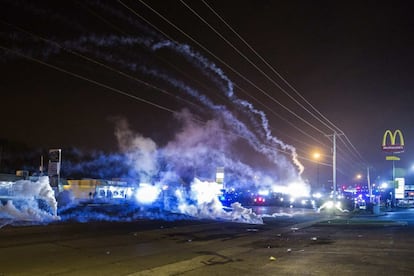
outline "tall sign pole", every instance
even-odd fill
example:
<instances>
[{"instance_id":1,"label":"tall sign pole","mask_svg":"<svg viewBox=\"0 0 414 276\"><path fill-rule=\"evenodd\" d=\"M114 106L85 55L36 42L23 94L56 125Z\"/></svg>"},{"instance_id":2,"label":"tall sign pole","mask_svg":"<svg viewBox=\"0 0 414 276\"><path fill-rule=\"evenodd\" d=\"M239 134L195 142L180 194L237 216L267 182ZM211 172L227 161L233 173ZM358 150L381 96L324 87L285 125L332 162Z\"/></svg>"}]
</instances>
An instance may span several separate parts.
<instances>
[{"instance_id":1,"label":"tall sign pole","mask_svg":"<svg viewBox=\"0 0 414 276\"><path fill-rule=\"evenodd\" d=\"M337 194L336 177L336 132L334 132L333 135L333 188L334 198L336 198Z\"/></svg>"},{"instance_id":2,"label":"tall sign pole","mask_svg":"<svg viewBox=\"0 0 414 276\"><path fill-rule=\"evenodd\" d=\"M48 177L49 176L50 185L55 192L59 192L60 177L61 159L61 149L50 149L49 152Z\"/></svg>"},{"instance_id":3,"label":"tall sign pole","mask_svg":"<svg viewBox=\"0 0 414 276\"><path fill-rule=\"evenodd\" d=\"M383 151L393 154L385 157L387 161L392 161L392 185L394 186L394 190L391 197L392 203L390 204L395 205L396 184L395 165L395 161L399 161L400 157L396 156L396 154L404 152L404 138L401 130L398 129L393 132L390 130L386 130L383 137L382 146ZM405 197L399 194L397 198L401 198ZM397 136L400 139L397 142ZM404 195L404 189L401 194Z\"/></svg>"}]
</instances>

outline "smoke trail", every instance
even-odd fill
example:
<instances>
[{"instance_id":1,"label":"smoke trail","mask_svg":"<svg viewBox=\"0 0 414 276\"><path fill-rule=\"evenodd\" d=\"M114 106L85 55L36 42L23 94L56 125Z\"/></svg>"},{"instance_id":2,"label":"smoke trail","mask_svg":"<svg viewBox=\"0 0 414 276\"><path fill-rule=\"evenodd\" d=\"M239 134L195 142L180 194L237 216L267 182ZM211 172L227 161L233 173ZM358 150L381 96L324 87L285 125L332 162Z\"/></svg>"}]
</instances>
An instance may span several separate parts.
<instances>
[{"instance_id":1,"label":"smoke trail","mask_svg":"<svg viewBox=\"0 0 414 276\"><path fill-rule=\"evenodd\" d=\"M284 167L288 166L287 162L283 162L284 157L277 153L277 151L256 142L258 140L253 133L248 131L247 127L239 121L221 105L216 105L204 95L180 81L161 73L157 70L151 69L132 63L122 62L122 59L116 59L111 55L101 54L95 49L95 55L98 55L110 62L116 61L131 70L139 70L144 73L164 80L180 90L184 91L193 97L197 99L207 107L226 116L226 121L232 127L236 126L235 130L239 132L238 134L246 138L249 142L257 151L265 154L277 164L284 163ZM188 45L178 45L175 43L167 41L163 41L151 46L151 50L157 50L164 47L168 47L181 54L187 59L191 58L194 65L208 69L217 74L221 79L227 83L227 90L225 94L237 105L247 109L253 114L259 116L262 122L262 127L266 136L266 140L279 146L284 150L289 150L292 155L292 159L299 169L299 174L303 173L303 167L298 160L296 151L294 147L285 144L280 140L272 136L266 116L263 112L254 108L252 104L244 100L237 99L233 91L233 84L215 64L210 62L199 54L191 50ZM119 38L114 36L104 37L90 36L92 37L82 37L79 41L65 42L64 44L80 51L85 51L85 46L80 46L81 44L92 43L99 47L105 46L130 45L138 44L148 47L150 42L146 39L142 39L123 37Z\"/></svg>"},{"instance_id":2,"label":"smoke trail","mask_svg":"<svg viewBox=\"0 0 414 276\"><path fill-rule=\"evenodd\" d=\"M282 141L271 135L271 130L270 132L268 121L264 112L258 110L254 108L252 104L244 100L239 99L235 96L234 91L234 87L232 81L225 75L223 71L214 64L199 54L195 52L187 45L179 45L170 41L163 41L153 45L151 49L155 51L164 47L167 47L181 54L188 60L192 61L194 65L202 68L200 69L207 69L211 71L221 78L227 85L227 90L224 91L226 96L236 104L246 108L252 113L259 116L261 118L263 130L265 131L266 136L267 140L271 141L285 150L289 150L292 154L293 161L299 169L299 174L303 173L303 165L298 161L297 156L296 150L293 146L283 143ZM209 71L202 70L203 73L207 73Z\"/></svg>"},{"instance_id":3,"label":"smoke trail","mask_svg":"<svg viewBox=\"0 0 414 276\"><path fill-rule=\"evenodd\" d=\"M154 190L161 191L154 203L167 210L179 210L178 206L187 206L185 215L196 214L206 217L244 217L245 221L249 219L255 220L254 215L236 205L232 209L239 210L237 214L230 215L222 211L217 203L217 196L210 195L210 200L199 206L190 203L198 200L196 193L202 191L202 185L210 186L217 167L226 167L226 181L237 187L297 187L304 183L300 176L303 170L302 165L298 162L295 148L284 143L272 135L266 115L250 103L236 96L233 83L219 67L188 45L178 43L162 39L160 35L140 24L130 17L96 0L86 5L97 7L109 18L118 22L120 26L128 26L131 33L139 33L134 36L121 32L112 32L117 26L111 24L112 30L97 31L90 29L85 16L79 22L73 16L54 11L50 8L38 8L28 5L25 10L34 19L43 13L46 23L57 23L56 30L50 28L44 32L61 46L37 38L14 29L9 33L0 33L0 37L7 41L7 46L28 56L59 62L58 57L76 52L85 55L89 60L87 61L78 56L67 63L81 70L91 70L100 66L90 61L96 60L113 69L110 73L114 75L118 72L142 76L168 87L168 90L202 106L199 110L183 111L174 117L178 122L174 139L161 148L154 140L131 130L125 120L119 118L114 129L119 146L120 154L107 155L99 154L92 160L76 163L67 162L63 168L64 172L81 175L87 172L106 179L112 174L137 178L142 182L147 182L154 186ZM174 72L163 66L156 57L174 55L174 60L189 66L188 70L205 77L208 84L227 98L229 102L221 103L202 89L197 88ZM243 154L248 155L254 151L272 163L272 168L264 169L255 164L255 157L244 158ZM173 202L167 203L162 201L163 194L167 194ZM60 27L70 31L67 35L56 32ZM206 124L195 123L193 119L202 117ZM291 154L292 161L279 151L284 150ZM253 128L244 120L246 115L253 124ZM183 188L180 195L175 194L176 188ZM138 93L159 93L152 90ZM17 7L25 4L19 3L11 5ZM9 57L3 56L3 61L7 62ZM80 59L86 63L77 64ZM163 190L167 185L169 190Z\"/></svg>"},{"instance_id":4,"label":"smoke trail","mask_svg":"<svg viewBox=\"0 0 414 276\"><path fill-rule=\"evenodd\" d=\"M191 50L191 48L187 45L181 45L168 41L162 41L162 42L152 45L151 50L157 50L164 47L168 47L183 55L187 59L199 67L201 66L205 69L211 70L218 75L228 84L227 86L228 90L225 94L236 104L240 106L244 111L246 107L251 113L259 116L262 122L262 127L265 133L267 141L271 143L274 143L283 149L291 152L293 161L299 169L299 174L303 173L303 166L298 160L296 150L293 146L285 144L280 140L273 136L272 136L266 116L263 111L255 109L252 104L244 100L239 99L234 95L232 82L228 79L220 69L199 54ZM200 93L186 84L167 75L162 73L158 70L153 69L149 69L143 66L138 66L135 64L130 64L125 66L126 62L125 61L120 63L128 68L140 69L140 71L168 82L168 83L194 97L210 109L217 111L226 116L226 121L230 122L229 125L232 126L238 125L235 130L241 130L239 135L246 137L251 144L259 152L268 154L273 160L278 159L276 163L280 163L284 158L280 156L277 152L268 148L263 150L263 146L252 141L258 140L252 133L248 133L248 129L221 105L216 105L204 95ZM123 39L118 41L130 43L138 42L137 40ZM112 41L108 44L114 43L114 38L111 38ZM145 46L148 46L148 41L146 41ZM194 60L189 59L194 57ZM102 40L100 44L104 43ZM285 163L284 167L288 165Z\"/></svg>"},{"instance_id":5,"label":"smoke trail","mask_svg":"<svg viewBox=\"0 0 414 276\"><path fill-rule=\"evenodd\" d=\"M153 69L148 69L143 66L139 66L134 63L130 63L122 62L118 57L117 61L127 68L134 70L140 69L141 72L162 79L177 88L187 93L197 99L207 107L226 116L226 122L229 122L229 126L234 128L242 136L246 138L249 142L257 151L265 154L278 165L284 158L274 150L256 142L258 140L253 133L249 131L245 125L239 121L221 105L216 105L204 95L193 89L186 84L161 73L157 70ZM235 104L248 109L251 113L260 117L262 122L262 126L266 136L267 141L274 143L279 146L284 150L289 150L292 154L293 162L299 167L299 174L303 172L303 167L297 159L296 151L294 147L285 144L278 139L272 136L268 125L268 121L264 113L254 108L252 104L244 100L236 98L233 91L233 84L224 74L220 69L199 54L191 50L188 45L179 45L168 41L164 41L157 44L153 44L151 47L152 50L157 50L164 47L168 47L183 55L188 59L193 58L193 63L198 66L202 65L205 68L211 70L227 83L228 90L226 94ZM118 38L114 36L108 37L100 37L93 36L89 37L83 37L78 41L63 43L67 46L71 46L79 51L85 51L86 48L79 46L87 42L93 43L97 46L102 46L131 45L138 43L143 46L149 47L149 41L145 39L128 38L126 37ZM100 54L100 57L106 59L107 61L114 62L115 58L111 55ZM95 50L95 55L100 52ZM284 167L288 165L284 162L285 163Z\"/></svg>"}]
</instances>

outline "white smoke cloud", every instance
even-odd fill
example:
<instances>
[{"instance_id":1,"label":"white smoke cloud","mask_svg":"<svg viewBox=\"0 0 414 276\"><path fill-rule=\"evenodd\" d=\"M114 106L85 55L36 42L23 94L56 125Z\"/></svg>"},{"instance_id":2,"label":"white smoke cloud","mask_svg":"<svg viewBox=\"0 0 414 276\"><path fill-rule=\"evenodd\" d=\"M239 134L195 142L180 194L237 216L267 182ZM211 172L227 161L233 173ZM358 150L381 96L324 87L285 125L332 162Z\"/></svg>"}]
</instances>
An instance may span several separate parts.
<instances>
[{"instance_id":1,"label":"white smoke cloud","mask_svg":"<svg viewBox=\"0 0 414 276\"><path fill-rule=\"evenodd\" d=\"M223 204L219 201L218 196L220 193L220 185L214 182L202 181L196 178L195 178L192 184L189 192L185 197L181 191L178 196L179 200L178 208L180 212L197 218L216 219L228 220L242 223L263 224L263 220L250 209L242 207L240 203L234 203L228 211L223 209Z\"/></svg>"},{"instance_id":2,"label":"white smoke cloud","mask_svg":"<svg viewBox=\"0 0 414 276\"><path fill-rule=\"evenodd\" d=\"M181 55L187 60L191 62L201 73L209 77L210 81L214 83L221 89L225 96L250 117L250 119L258 123L261 127L252 130L245 128L244 123L237 118L230 112L224 108L224 106L215 104L204 95L182 83L158 72L154 74L154 70L149 71L145 69L146 73L152 74L156 77L166 80L177 87L194 97L198 98L203 104L212 110L220 110L220 114L225 118L226 122L235 127L232 131L241 132L239 134L244 136L250 144L257 151L268 156L270 160L274 161L278 165L284 169L295 171L290 168L291 163L285 162L285 157L276 150L264 146L265 143L259 145L255 143L255 132L264 133L266 138L265 142L269 142L275 147L290 152L292 161L299 170L299 175L303 173L304 168L298 159L295 147L287 144L271 134L269 123L265 113L257 109L249 102L238 98L234 92L234 84L218 66L191 48L189 45L181 44L167 40L158 42L151 46L151 50L156 51L163 48L167 48ZM219 78L224 84L224 85L218 81Z\"/></svg>"},{"instance_id":3,"label":"white smoke cloud","mask_svg":"<svg viewBox=\"0 0 414 276\"><path fill-rule=\"evenodd\" d=\"M50 187L48 178L47 176L38 178L38 181L22 180L14 182L0 182L1 191L2 191L1 197L8 201L0 206L0 218L7 219L46 222L60 219L57 215L57 203L54 195L54 191Z\"/></svg>"},{"instance_id":4,"label":"white smoke cloud","mask_svg":"<svg viewBox=\"0 0 414 276\"><path fill-rule=\"evenodd\" d=\"M152 139L144 137L140 133L135 133L130 129L126 119L118 119L116 124L115 135L118 141L118 144L121 151L126 154L129 162L133 167L140 175L142 181L150 181L152 176L153 176L158 172L157 151L157 145Z\"/></svg>"},{"instance_id":5,"label":"white smoke cloud","mask_svg":"<svg viewBox=\"0 0 414 276\"><path fill-rule=\"evenodd\" d=\"M17 38L22 39L13 49L28 56L40 59L46 62L61 53L75 51L87 57L88 67L93 60L104 61L112 71L115 77L121 72L123 77L131 76L140 85L144 84L141 80L142 75L156 81L149 84L154 89L160 81L179 97L201 106L204 115L208 114L210 120L203 124L193 122L191 113L184 111L177 116L184 126L176 135L175 139L169 142L165 148L159 149L153 140L131 130L125 120L120 119L117 123L115 133L121 151L128 157L128 161L140 176L142 182L154 182L154 176L160 173L159 157L164 158L168 168L160 177L164 180L181 177L181 172L193 168L204 171L210 178L214 178L215 167L221 166L230 171L239 178L239 183L249 183L258 186L271 187L275 185L286 186L290 183L304 184L300 177L303 168L297 159L296 148L286 144L272 135L266 114L245 100L237 98L232 81L221 68L188 45L166 40L154 32L140 25L135 19L119 10L98 2L96 8L126 23L137 35L133 36L102 33L89 29L89 24L67 20L73 16L69 16L63 11L54 11L50 8L37 9L35 4L29 9L36 19L40 13L54 26L61 26L72 29L74 36L66 40L57 33L50 36L58 43L45 43L26 35L18 35ZM214 90L223 95L207 95L206 91L198 89L185 79L177 78L177 74L166 68L161 68L153 57L159 57L160 52L170 51L176 60L191 67L196 75L208 77L204 81ZM244 140L243 145L251 148L258 155L265 156L272 164L272 171L254 167L255 160L253 156L248 161L240 159L236 151L243 151L243 148L229 148L234 141ZM226 216L218 206L215 198L202 203L207 205L203 210L210 210L209 214L213 217L219 214ZM236 216L248 217L252 214L245 210L239 210L236 204L234 209L241 211ZM188 206L189 213L200 212L198 206ZM137 51L137 45L144 47L146 51ZM161 182L155 185L159 188L166 183ZM217 101L224 96L224 103ZM31 45L30 49L22 45ZM288 154L280 153L280 149Z\"/></svg>"},{"instance_id":6,"label":"white smoke cloud","mask_svg":"<svg viewBox=\"0 0 414 276\"><path fill-rule=\"evenodd\" d=\"M233 141L231 137L225 136L222 125L218 120L211 120L202 125L193 121L193 115L186 110L184 110L175 117L182 123L182 129L175 135L175 139L169 142L163 149L163 156L171 163L178 167L188 166L192 167L205 168L212 164L212 162L219 164L224 161L227 150L227 145Z\"/></svg>"}]
</instances>

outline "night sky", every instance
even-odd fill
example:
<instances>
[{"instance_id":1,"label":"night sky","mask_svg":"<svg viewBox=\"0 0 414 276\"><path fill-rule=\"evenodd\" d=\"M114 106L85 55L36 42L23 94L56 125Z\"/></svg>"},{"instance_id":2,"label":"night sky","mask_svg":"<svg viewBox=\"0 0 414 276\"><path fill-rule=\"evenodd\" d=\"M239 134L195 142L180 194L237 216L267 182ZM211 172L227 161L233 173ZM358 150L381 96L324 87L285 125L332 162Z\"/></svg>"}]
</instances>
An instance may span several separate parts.
<instances>
[{"instance_id":1,"label":"night sky","mask_svg":"<svg viewBox=\"0 0 414 276\"><path fill-rule=\"evenodd\" d=\"M412 3L408 1L206 1L14 1L0 0L0 73L1 106L0 111L0 139L22 142L33 148L74 148L115 152L123 149L114 133L120 120L125 118L133 132L152 139L160 147L168 146L184 123L176 118L184 109L192 115L193 123L203 124L227 112L251 128L263 145L287 150L266 142L266 132L260 129L263 121L258 112L253 115L234 103L239 100L251 103L255 110L264 112L273 136L294 147L305 169L304 176L311 182L315 181L317 165L312 160L312 153L318 149L323 155L319 169L321 182L328 182L332 177L331 140L326 137L336 131L345 133L337 139L338 183L351 183L357 173L366 173L366 168L371 166L371 179L377 181L388 179L391 174L391 163L385 160L386 153L381 150L382 137L386 129L401 129L405 139L405 150L396 166L405 169L408 175L414 159L412 120L414 116L412 89L414 85L414 50ZM263 164L268 170L270 166L243 142L243 134L222 115L223 130L231 137L231 156L247 163ZM229 83L233 86L234 96L229 95Z\"/></svg>"}]
</instances>

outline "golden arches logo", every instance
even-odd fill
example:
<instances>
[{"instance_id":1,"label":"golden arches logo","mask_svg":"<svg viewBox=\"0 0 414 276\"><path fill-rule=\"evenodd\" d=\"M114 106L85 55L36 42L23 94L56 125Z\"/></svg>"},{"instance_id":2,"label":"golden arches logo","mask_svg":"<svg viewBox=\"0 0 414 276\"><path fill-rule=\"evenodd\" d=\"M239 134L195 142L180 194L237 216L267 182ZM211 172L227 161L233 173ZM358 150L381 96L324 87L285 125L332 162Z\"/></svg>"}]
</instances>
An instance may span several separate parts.
<instances>
[{"instance_id":1,"label":"golden arches logo","mask_svg":"<svg viewBox=\"0 0 414 276\"><path fill-rule=\"evenodd\" d=\"M394 133L393 134L391 130L386 130L384 134L382 144L382 148L384 151L393 152L402 152L404 149L404 140L402 132L398 129L394 131ZM399 143L396 143L397 134L399 139ZM388 136L389 138L389 143L387 143L388 141Z\"/></svg>"}]
</instances>

